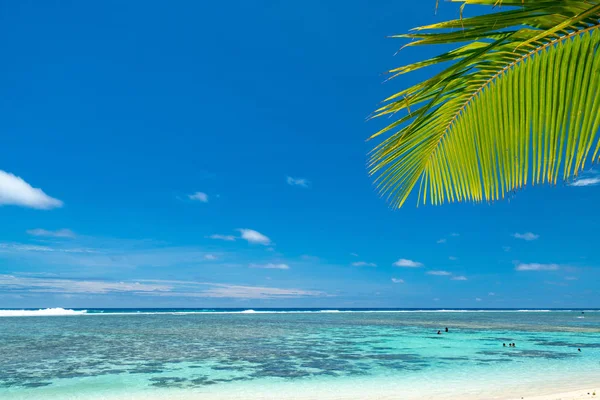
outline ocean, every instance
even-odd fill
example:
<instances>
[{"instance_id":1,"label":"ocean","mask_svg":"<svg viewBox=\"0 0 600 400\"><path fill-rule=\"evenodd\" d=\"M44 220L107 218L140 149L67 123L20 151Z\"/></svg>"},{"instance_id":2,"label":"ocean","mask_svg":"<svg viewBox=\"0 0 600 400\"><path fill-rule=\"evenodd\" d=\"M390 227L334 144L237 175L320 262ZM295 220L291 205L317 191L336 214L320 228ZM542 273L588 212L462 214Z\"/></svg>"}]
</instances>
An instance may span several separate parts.
<instances>
[{"instance_id":1,"label":"ocean","mask_svg":"<svg viewBox=\"0 0 600 400\"><path fill-rule=\"evenodd\" d=\"M47 309L43 310L0 310L0 400L84 399L179 400L204 399L492 399L565 391L598 384L600 373L600 310L466 310L346 309L332 310L294 309L95 309L81 310Z\"/></svg>"}]
</instances>

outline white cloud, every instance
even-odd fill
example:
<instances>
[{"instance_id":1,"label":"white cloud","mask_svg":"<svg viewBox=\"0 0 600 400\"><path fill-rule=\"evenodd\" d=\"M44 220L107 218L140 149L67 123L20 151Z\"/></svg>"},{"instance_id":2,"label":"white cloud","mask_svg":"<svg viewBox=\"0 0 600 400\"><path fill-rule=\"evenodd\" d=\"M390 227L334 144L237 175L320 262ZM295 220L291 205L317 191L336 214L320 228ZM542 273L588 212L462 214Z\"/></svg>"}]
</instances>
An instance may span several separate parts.
<instances>
[{"instance_id":1,"label":"white cloud","mask_svg":"<svg viewBox=\"0 0 600 400\"><path fill-rule=\"evenodd\" d=\"M286 179L287 184L293 186L300 186L306 188L308 188L311 182L304 178L294 178L290 176L287 176Z\"/></svg>"},{"instance_id":2,"label":"white cloud","mask_svg":"<svg viewBox=\"0 0 600 400\"><path fill-rule=\"evenodd\" d=\"M448 276L452 275L450 272L441 270L431 270L433 271L429 271L425 272L429 275L440 276Z\"/></svg>"},{"instance_id":3,"label":"white cloud","mask_svg":"<svg viewBox=\"0 0 600 400\"><path fill-rule=\"evenodd\" d=\"M495 296L495 293L494 292L490 292L489 291L488 296Z\"/></svg>"},{"instance_id":4,"label":"white cloud","mask_svg":"<svg viewBox=\"0 0 600 400\"><path fill-rule=\"evenodd\" d=\"M360 256L356 253L350 253L350 255L354 257L357 257Z\"/></svg>"},{"instance_id":5,"label":"white cloud","mask_svg":"<svg viewBox=\"0 0 600 400\"><path fill-rule=\"evenodd\" d=\"M539 237L540 236L531 232L527 232L525 233L514 233L512 236L515 238L524 240L528 241L532 241L538 239Z\"/></svg>"},{"instance_id":6,"label":"white cloud","mask_svg":"<svg viewBox=\"0 0 600 400\"><path fill-rule=\"evenodd\" d=\"M97 253L97 251L92 249L82 248L58 248L46 246L15 243L0 243L0 251L2 250L16 252L28 252L67 253Z\"/></svg>"},{"instance_id":7,"label":"white cloud","mask_svg":"<svg viewBox=\"0 0 600 400\"><path fill-rule=\"evenodd\" d=\"M399 284L403 284L406 282L403 279L391 278L391 281L394 283Z\"/></svg>"},{"instance_id":8,"label":"white cloud","mask_svg":"<svg viewBox=\"0 0 600 400\"><path fill-rule=\"evenodd\" d=\"M435 242L438 244L443 244L447 242L447 239L443 238L438 240Z\"/></svg>"},{"instance_id":9,"label":"white cloud","mask_svg":"<svg viewBox=\"0 0 600 400\"><path fill-rule=\"evenodd\" d=\"M459 259L458 258L454 256L449 256L449 258L448 256L449 260L455 261Z\"/></svg>"},{"instance_id":10,"label":"white cloud","mask_svg":"<svg viewBox=\"0 0 600 400\"><path fill-rule=\"evenodd\" d=\"M61 229L54 231L47 230L38 228L25 231L30 235L36 236L63 238L73 238L76 236L74 232L68 229Z\"/></svg>"},{"instance_id":11,"label":"white cloud","mask_svg":"<svg viewBox=\"0 0 600 400\"><path fill-rule=\"evenodd\" d=\"M270 245L272 241L266 236L257 231L250 229L237 229L241 234L241 238L253 244Z\"/></svg>"},{"instance_id":12,"label":"white cloud","mask_svg":"<svg viewBox=\"0 0 600 400\"><path fill-rule=\"evenodd\" d=\"M205 203L209 202L208 201L208 196L206 193L202 192L196 192L193 194L188 195L188 198L191 200L199 201Z\"/></svg>"},{"instance_id":13,"label":"white cloud","mask_svg":"<svg viewBox=\"0 0 600 400\"><path fill-rule=\"evenodd\" d=\"M37 209L49 209L62 207L63 202L47 195L39 188L34 188L21 178L0 169L0 205L14 205Z\"/></svg>"},{"instance_id":14,"label":"white cloud","mask_svg":"<svg viewBox=\"0 0 600 400\"><path fill-rule=\"evenodd\" d=\"M161 284L144 284L137 282L131 282L127 283L123 282L94 281L78 280L19 277L8 275L0 275L0 288L5 289L22 291L48 293L77 293L104 294L112 292L153 292L168 291L172 289L172 286Z\"/></svg>"},{"instance_id":15,"label":"white cloud","mask_svg":"<svg viewBox=\"0 0 600 400\"><path fill-rule=\"evenodd\" d=\"M453 237L458 237L461 235L458 233L451 233L450 236Z\"/></svg>"},{"instance_id":16,"label":"white cloud","mask_svg":"<svg viewBox=\"0 0 600 400\"><path fill-rule=\"evenodd\" d=\"M295 289L287 289L263 287L228 285L219 285L215 288L211 289L202 292L196 297L225 298L261 299L292 298L315 297L324 297L328 295L325 292Z\"/></svg>"},{"instance_id":17,"label":"white cloud","mask_svg":"<svg viewBox=\"0 0 600 400\"><path fill-rule=\"evenodd\" d=\"M421 267L424 265L422 263L407 259L400 259L394 263L393 262L393 266L411 268L416 268Z\"/></svg>"},{"instance_id":18,"label":"white cloud","mask_svg":"<svg viewBox=\"0 0 600 400\"><path fill-rule=\"evenodd\" d=\"M566 279L565 280L573 281L578 280L578 278L573 276L568 276L564 278Z\"/></svg>"},{"instance_id":19,"label":"white cloud","mask_svg":"<svg viewBox=\"0 0 600 400\"><path fill-rule=\"evenodd\" d=\"M210 260L215 260L218 258L215 255L211 254L206 254L204 257L205 259Z\"/></svg>"},{"instance_id":20,"label":"white cloud","mask_svg":"<svg viewBox=\"0 0 600 400\"><path fill-rule=\"evenodd\" d=\"M519 263L515 268L516 271L555 271L560 269L560 266L557 264L551 264L529 263L530 264Z\"/></svg>"},{"instance_id":21,"label":"white cloud","mask_svg":"<svg viewBox=\"0 0 600 400\"><path fill-rule=\"evenodd\" d=\"M360 262L354 262L350 265L357 267L362 267L364 266L369 267L374 267L378 266L374 263L362 261L358 261Z\"/></svg>"},{"instance_id":22,"label":"white cloud","mask_svg":"<svg viewBox=\"0 0 600 400\"><path fill-rule=\"evenodd\" d=\"M114 293L128 293L147 296L176 297L221 298L262 299L315 297L325 297L330 295L323 292L310 290L264 287L188 281L146 280L127 282L120 282L92 280L77 280L54 278L22 277L7 275L0 275L0 290L16 293L90 294L98 295Z\"/></svg>"},{"instance_id":23,"label":"white cloud","mask_svg":"<svg viewBox=\"0 0 600 400\"><path fill-rule=\"evenodd\" d=\"M234 241L237 239L232 235L228 235L214 234L209 236L208 237L208 238L218 240L230 241Z\"/></svg>"},{"instance_id":24,"label":"white cloud","mask_svg":"<svg viewBox=\"0 0 600 400\"><path fill-rule=\"evenodd\" d=\"M479 302L483 300L480 298L475 298L475 301Z\"/></svg>"},{"instance_id":25,"label":"white cloud","mask_svg":"<svg viewBox=\"0 0 600 400\"><path fill-rule=\"evenodd\" d=\"M591 186L595 186L600 184L600 177L594 177L590 178L581 178L576 180L570 184L570 186L581 187Z\"/></svg>"},{"instance_id":26,"label":"white cloud","mask_svg":"<svg viewBox=\"0 0 600 400\"><path fill-rule=\"evenodd\" d=\"M451 279L453 280L460 281L467 281L468 279L467 277L460 275L462 276L455 276ZM439 271L442 272L446 272L444 271Z\"/></svg>"},{"instance_id":27,"label":"white cloud","mask_svg":"<svg viewBox=\"0 0 600 400\"><path fill-rule=\"evenodd\" d=\"M250 268L272 269L274 269L287 270L291 268L286 264L281 263L279 264L272 263L269 263L265 264L250 264Z\"/></svg>"}]
</instances>

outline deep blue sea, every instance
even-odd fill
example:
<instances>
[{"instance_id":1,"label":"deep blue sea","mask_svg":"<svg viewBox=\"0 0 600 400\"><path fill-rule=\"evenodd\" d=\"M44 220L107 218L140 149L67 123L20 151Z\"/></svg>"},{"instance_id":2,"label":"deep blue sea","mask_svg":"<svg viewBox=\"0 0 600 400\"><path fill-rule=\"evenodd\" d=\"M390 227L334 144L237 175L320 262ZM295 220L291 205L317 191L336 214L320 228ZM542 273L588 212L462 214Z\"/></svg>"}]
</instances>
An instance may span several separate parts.
<instances>
[{"instance_id":1,"label":"deep blue sea","mask_svg":"<svg viewBox=\"0 0 600 400\"><path fill-rule=\"evenodd\" d=\"M347 399L500 398L574 389L600 383L600 310L467 310L337 309L98 309L78 310L49 309L45 310L0 310L0 400L41 399L291 399Z\"/></svg>"}]
</instances>

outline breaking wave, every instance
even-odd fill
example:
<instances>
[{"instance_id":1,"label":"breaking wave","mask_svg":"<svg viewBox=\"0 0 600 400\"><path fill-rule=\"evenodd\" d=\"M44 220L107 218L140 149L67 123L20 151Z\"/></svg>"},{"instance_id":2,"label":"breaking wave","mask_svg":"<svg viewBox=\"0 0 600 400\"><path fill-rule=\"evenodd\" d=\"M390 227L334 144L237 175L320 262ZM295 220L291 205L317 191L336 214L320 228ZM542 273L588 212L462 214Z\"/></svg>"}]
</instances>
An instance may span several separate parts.
<instances>
[{"instance_id":1,"label":"breaking wave","mask_svg":"<svg viewBox=\"0 0 600 400\"><path fill-rule=\"evenodd\" d=\"M24 309L18 310L0 310L0 317L12 317L35 316L63 316L82 315L88 312L85 310L75 310L59 308L45 308L47 309L29 310Z\"/></svg>"}]
</instances>

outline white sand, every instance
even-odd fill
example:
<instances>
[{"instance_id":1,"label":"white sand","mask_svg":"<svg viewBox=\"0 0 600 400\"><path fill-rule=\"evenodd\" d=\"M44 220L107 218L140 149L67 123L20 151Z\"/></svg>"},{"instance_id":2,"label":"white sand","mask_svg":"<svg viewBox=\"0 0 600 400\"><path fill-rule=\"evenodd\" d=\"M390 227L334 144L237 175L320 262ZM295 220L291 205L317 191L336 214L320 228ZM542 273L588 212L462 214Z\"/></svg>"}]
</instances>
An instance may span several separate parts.
<instances>
[{"instance_id":1,"label":"white sand","mask_svg":"<svg viewBox=\"0 0 600 400\"><path fill-rule=\"evenodd\" d=\"M567 400L600 399L600 392L596 389L587 389L583 390L578 390L569 392L548 394L546 395L533 396L513 398L508 398L504 400L508 400ZM600 388L600 384L598 387Z\"/></svg>"}]
</instances>

